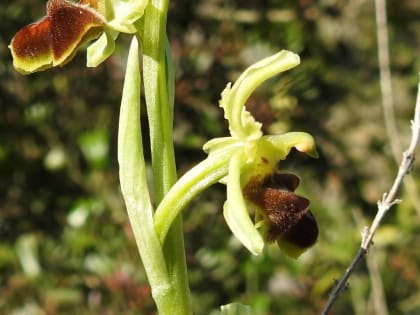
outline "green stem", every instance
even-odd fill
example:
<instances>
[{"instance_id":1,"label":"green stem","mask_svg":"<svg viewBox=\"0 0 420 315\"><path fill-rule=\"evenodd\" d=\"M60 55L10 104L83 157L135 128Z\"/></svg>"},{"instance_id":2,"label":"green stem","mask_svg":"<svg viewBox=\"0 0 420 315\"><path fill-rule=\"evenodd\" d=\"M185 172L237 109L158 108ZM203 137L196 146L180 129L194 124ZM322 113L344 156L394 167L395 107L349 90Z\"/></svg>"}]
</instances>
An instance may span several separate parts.
<instances>
[{"instance_id":1,"label":"green stem","mask_svg":"<svg viewBox=\"0 0 420 315\"><path fill-rule=\"evenodd\" d=\"M143 66L144 86L148 117L152 159L153 175L156 200L158 202L162 199L165 193L176 180L176 175L172 136L172 128L173 124L171 111L172 110L166 89L167 85L166 70L166 61L164 47L166 36L165 32L166 22L167 0L153 0L149 4L145 12L144 18L143 41Z\"/></svg>"},{"instance_id":2,"label":"green stem","mask_svg":"<svg viewBox=\"0 0 420 315\"><path fill-rule=\"evenodd\" d=\"M156 202L160 202L165 194L176 181L176 169L174 153L172 132L173 122L173 93L167 93L173 91L174 79L172 74L169 78L171 62L166 59L169 55L167 44L165 48L166 34L166 15L168 7L168 0L152 0L146 9L144 19L143 54L143 65L145 94L149 123L153 174ZM184 249L183 229L181 217L179 215L174 221L169 231L167 239L163 246L164 255L173 293L171 302L173 306L171 315L185 315L192 314Z\"/></svg>"},{"instance_id":3,"label":"green stem","mask_svg":"<svg viewBox=\"0 0 420 315\"><path fill-rule=\"evenodd\" d=\"M162 244L173 221L193 198L205 189L217 182L227 174L229 162L233 151L238 148L232 148L219 154L210 155L207 159L201 162L182 176L167 194L159 205L154 215L155 229Z\"/></svg>"}]
</instances>

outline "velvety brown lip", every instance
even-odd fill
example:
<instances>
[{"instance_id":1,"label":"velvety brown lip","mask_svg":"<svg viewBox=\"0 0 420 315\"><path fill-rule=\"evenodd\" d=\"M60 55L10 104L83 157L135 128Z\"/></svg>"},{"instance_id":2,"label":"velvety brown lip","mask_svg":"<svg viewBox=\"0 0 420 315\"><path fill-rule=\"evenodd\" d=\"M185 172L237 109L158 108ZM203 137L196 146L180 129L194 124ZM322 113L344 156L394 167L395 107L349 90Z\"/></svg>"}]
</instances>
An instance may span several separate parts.
<instances>
[{"instance_id":1,"label":"velvety brown lip","mask_svg":"<svg viewBox=\"0 0 420 315\"><path fill-rule=\"evenodd\" d=\"M96 1L84 1L80 3L76 3L65 0L49 0L47 4L47 15L38 21L20 29L12 40L10 46L14 60L14 63L18 70L24 73L28 73L58 65L63 65L69 61L75 53L78 47L88 40L95 38L102 32L102 28L105 23L100 15L95 12L89 5L93 2L94 5L98 5Z\"/></svg>"},{"instance_id":2,"label":"velvety brown lip","mask_svg":"<svg viewBox=\"0 0 420 315\"><path fill-rule=\"evenodd\" d=\"M51 27L51 17L46 17L41 20L35 23L29 25L23 28L17 32L11 43L15 54L19 57L30 58L34 58L39 55L42 55L51 53L52 47L52 35L50 31Z\"/></svg>"},{"instance_id":3,"label":"velvety brown lip","mask_svg":"<svg viewBox=\"0 0 420 315\"><path fill-rule=\"evenodd\" d=\"M50 0L50 4L48 7L48 14L51 18L51 29L53 48L54 59L57 60L61 59L68 51L70 47L78 45L92 27L96 27L103 24L102 20L90 10L82 6L76 6L63 0Z\"/></svg>"},{"instance_id":4,"label":"velvety brown lip","mask_svg":"<svg viewBox=\"0 0 420 315\"><path fill-rule=\"evenodd\" d=\"M318 227L315 219L309 208L310 201L309 200L294 193L300 182L299 178L296 175L287 173L276 173L267 176L261 180L261 178L252 179L243 189L246 199L256 205L260 210L265 218L266 227L265 238L268 242L280 240L290 243L299 248L308 248L316 242L318 235Z\"/></svg>"}]
</instances>

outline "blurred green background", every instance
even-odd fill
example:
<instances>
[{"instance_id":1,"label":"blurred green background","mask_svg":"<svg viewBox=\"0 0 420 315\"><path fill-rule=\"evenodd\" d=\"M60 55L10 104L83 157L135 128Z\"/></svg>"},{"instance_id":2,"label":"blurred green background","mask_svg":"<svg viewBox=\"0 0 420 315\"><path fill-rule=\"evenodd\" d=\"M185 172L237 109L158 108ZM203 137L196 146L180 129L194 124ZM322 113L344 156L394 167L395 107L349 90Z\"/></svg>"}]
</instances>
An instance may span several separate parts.
<instances>
[{"instance_id":1,"label":"blurred green background","mask_svg":"<svg viewBox=\"0 0 420 315\"><path fill-rule=\"evenodd\" d=\"M376 202L390 186L397 169L386 134L381 105L374 8L374 1L314 0L285 1L275 0L252 1L179 0L170 2L168 29L176 70L175 140L179 175L205 157L200 147L210 138L227 135L227 128L217 104L222 89L251 63L284 48L300 53L302 65L266 83L251 96L247 105L268 132L303 131L311 133L317 141L320 159L314 160L293 152L280 168L298 174L302 180L298 193L309 198L320 229L319 242L298 260L289 259L274 246L269 246L261 257L252 257L231 235L222 217L222 205L225 198L225 187L219 184L203 194L184 212L186 249L195 315L206 315L216 311L219 305L235 301L252 305L255 315L282 314L318 314L327 300L330 288L343 272L358 248L362 226L370 222L376 211ZM64 68L23 76L14 71L7 46L17 29L45 15L45 0L5 0L0 6L0 314L24 315L65 314L156 314L119 190L116 145L119 104L129 37L120 36L115 54L97 69L85 68L85 53L81 52ZM332 314L386 314L383 307L391 314L420 314L420 201L420 166L417 161L411 173L410 190L401 191L402 203L390 212L377 235L374 249L352 277L349 286L333 309ZM416 0L388 1L391 64L398 132L395 140L403 146L408 144L420 64L420 2Z\"/></svg>"}]
</instances>

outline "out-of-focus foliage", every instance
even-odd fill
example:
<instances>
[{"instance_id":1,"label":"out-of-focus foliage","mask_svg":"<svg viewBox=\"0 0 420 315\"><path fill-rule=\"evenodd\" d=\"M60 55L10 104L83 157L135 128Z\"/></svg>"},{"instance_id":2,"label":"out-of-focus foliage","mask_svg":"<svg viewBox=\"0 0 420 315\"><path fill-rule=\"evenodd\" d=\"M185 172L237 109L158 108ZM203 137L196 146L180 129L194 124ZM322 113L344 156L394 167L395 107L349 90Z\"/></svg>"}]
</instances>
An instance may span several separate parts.
<instances>
[{"instance_id":1,"label":"out-of-focus foliage","mask_svg":"<svg viewBox=\"0 0 420 315\"><path fill-rule=\"evenodd\" d=\"M282 49L292 50L300 54L303 63L297 68L264 84L249 100L248 107L271 133L299 130L313 134L318 143L320 159L312 160L295 153L279 167L294 172L303 179L299 191L311 199L311 208L319 223L320 235L317 245L295 262L274 248L268 247L262 257L253 257L231 237L222 216L223 187L215 187L196 200L185 213L186 249L196 315L216 313L217 306L235 301L252 305L255 314L316 314L326 302L329 288L345 269L359 245L361 227L373 218L376 202L390 185L396 171L396 164L391 156L383 121L380 96L373 1L313 0L288 1L270 0L261 1L171 0L168 29L176 66L176 86L175 131L178 167L181 173L205 156L200 147L209 138L225 135L227 130L217 103L224 86L254 61ZM45 13L45 0L2 1L0 8L0 314L154 314L153 304L124 209L117 181L116 143L118 112L128 37L121 37L115 55L98 68L85 69L85 54L81 53L64 68L23 76L14 71L7 45L19 28L40 18ZM402 196L404 202L391 212L377 236L372 256L377 264L390 314L420 314L420 254L417 248L420 241L420 208L404 189ZM420 3L416 0L388 2L391 61L400 144L405 145L408 141L419 67ZM371 314L378 287L371 284L372 267L362 265L351 279L349 287L334 308L334 314ZM419 187L420 166L417 161L411 174Z\"/></svg>"}]
</instances>

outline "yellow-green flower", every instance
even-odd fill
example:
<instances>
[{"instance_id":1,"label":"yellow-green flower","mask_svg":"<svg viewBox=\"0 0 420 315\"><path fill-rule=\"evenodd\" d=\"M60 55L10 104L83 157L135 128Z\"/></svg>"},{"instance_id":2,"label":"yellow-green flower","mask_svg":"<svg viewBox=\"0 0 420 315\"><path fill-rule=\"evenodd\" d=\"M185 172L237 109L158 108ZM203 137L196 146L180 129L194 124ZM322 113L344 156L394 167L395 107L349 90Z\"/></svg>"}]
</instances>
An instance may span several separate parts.
<instances>
[{"instance_id":1,"label":"yellow-green flower","mask_svg":"<svg viewBox=\"0 0 420 315\"><path fill-rule=\"evenodd\" d=\"M224 151L230 156L228 169L228 173L221 181L227 185L227 200L224 205L224 216L227 223L232 232L252 254L260 254L264 246L264 241L273 241L272 237L273 225L270 221L270 215L267 215L264 203L255 202L258 196L254 194L244 194L244 189L249 189L252 184L254 188L259 187L259 194L267 191L262 188L265 181L276 174L279 161L285 159L293 147L313 157L317 156L313 138L309 134L301 132L292 132L280 135L262 135L261 126L245 108L245 102L258 85L274 75L294 67L300 63L298 55L288 51L282 51L277 54L267 58L251 66L240 76L232 87L230 83L223 92L220 106L224 109L225 117L229 123L230 137L219 138L211 140L204 145L204 150L209 153L210 160L214 156L222 156ZM309 206L301 199L295 198L300 201L299 218L307 217L305 209ZM251 201L255 209L255 220L251 220L248 210ZM283 246L287 253L295 257L299 255L299 251L292 251L287 246ZM277 233L280 237L276 239L282 247L282 242L287 244L290 240ZM288 216L292 215L286 211L281 215ZM273 203L283 202L279 199Z\"/></svg>"}]
</instances>

